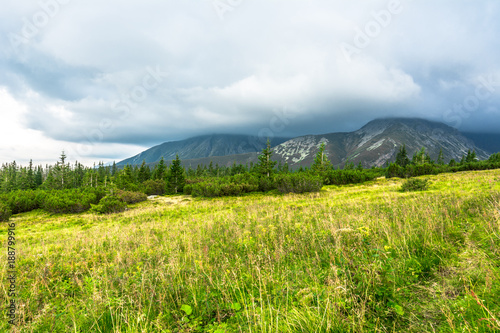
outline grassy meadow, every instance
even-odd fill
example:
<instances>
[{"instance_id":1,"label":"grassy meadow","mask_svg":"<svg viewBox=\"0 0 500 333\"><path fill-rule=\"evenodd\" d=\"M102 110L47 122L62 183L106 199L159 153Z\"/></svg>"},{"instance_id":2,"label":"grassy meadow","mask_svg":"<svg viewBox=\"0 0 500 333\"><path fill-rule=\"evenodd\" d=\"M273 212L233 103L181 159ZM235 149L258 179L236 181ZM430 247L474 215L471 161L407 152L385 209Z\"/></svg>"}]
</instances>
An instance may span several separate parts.
<instances>
[{"instance_id":1,"label":"grassy meadow","mask_svg":"<svg viewBox=\"0 0 500 333\"><path fill-rule=\"evenodd\" d=\"M326 186L318 193L302 195L269 193L212 199L194 198L187 196L165 196L134 205L126 212L109 215L87 213L74 215L52 215L39 210L11 217L16 226L18 324L12 332L397 332L500 332L500 170L422 176L431 181L428 191L400 192L402 179L379 179L365 184L348 186ZM0 295L2 304L8 305L6 277L7 261L4 256L0 278L4 281ZM2 223L0 231L2 246L6 249L7 223ZM9 332L8 318L3 310L0 332Z\"/></svg>"}]
</instances>

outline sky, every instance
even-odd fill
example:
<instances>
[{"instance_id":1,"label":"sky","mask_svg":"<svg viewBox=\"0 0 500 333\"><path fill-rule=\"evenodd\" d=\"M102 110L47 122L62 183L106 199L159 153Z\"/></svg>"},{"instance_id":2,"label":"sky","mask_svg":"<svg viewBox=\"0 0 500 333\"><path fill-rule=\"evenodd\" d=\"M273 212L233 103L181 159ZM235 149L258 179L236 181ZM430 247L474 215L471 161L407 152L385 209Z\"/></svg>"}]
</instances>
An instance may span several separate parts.
<instances>
[{"instance_id":1,"label":"sky","mask_svg":"<svg viewBox=\"0 0 500 333\"><path fill-rule=\"evenodd\" d=\"M70 160L85 163L120 161L157 144L212 133L245 134L263 137L286 137L356 130L373 119L385 117L418 117L442 122L465 132L500 133L500 2L495 0L373 0L369 1L321 0L145 0L141 1L121 0L62 0L14 1L0 0L0 163L15 162L26 165L31 158L35 164L55 163L63 150Z\"/></svg>"}]
</instances>

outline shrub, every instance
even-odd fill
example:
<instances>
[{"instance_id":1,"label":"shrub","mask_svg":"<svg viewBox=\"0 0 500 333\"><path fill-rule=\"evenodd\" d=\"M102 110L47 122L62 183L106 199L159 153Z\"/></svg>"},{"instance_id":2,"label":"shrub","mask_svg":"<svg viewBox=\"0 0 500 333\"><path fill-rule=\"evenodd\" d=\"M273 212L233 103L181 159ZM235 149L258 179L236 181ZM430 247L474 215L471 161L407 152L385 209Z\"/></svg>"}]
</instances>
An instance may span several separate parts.
<instances>
[{"instance_id":1,"label":"shrub","mask_svg":"<svg viewBox=\"0 0 500 333\"><path fill-rule=\"evenodd\" d=\"M404 174L405 177L416 177L424 175L437 174L439 173L437 166L431 164L425 163L426 164L414 165L410 165L406 166Z\"/></svg>"},{"instance_id":2,"label":"shrub","mask_svg":"<svg viewBox=\"0 0 500 333\"><path fill-rule=\"evenodd\" d=\"M273 176L269 177L263 176L259 178L258 186L258 190L264 192L270 191L271 190L276 189L276 184L273 178L275 178Z\"/></svg>"},{"instance_id":3,"label":"shrub","mask_svg":"<svg viewBox=\"0 0 500 333\"><path fill-rule=\"evenodd\" d=\"M387 169L386 172L386 178L400 177L400 178L404 177L404 172L405 168L395 163L391 163Z\"/></svg>"},{"instance_id":4,"label":"shrub","mask_svg":"<svg viewBox=\"0 0 500 333\"><path fill-rule=\"evenodd\" d=\"M42 208L46 197L46 192L39 190L35 191L31 190L25 190L21 191L10 192L8 202L13 214L28 212L37 209Z\"/></svg>"},{"instance_id":5,"label":"shrub","mask_svg":"<svg viewBox=\"0 0 500 333\"><path fill-rule=\"evenodd\" d=\"M322 188L323 184L321 177L314 175L303 173L299 173L297 174L290 174L278 175L276 178L276 185L278 190L283 193L297 193L314 192L318 192Z\"/></svg>"},{"instance_id":6,"label":"shrub","mask_svg":"<svg viewBox=\"0 0 500 333\"><path fill-rule=\"evenodd\" d=\"M73 189L71 190L59 190L48 192L43 205L43 209L52 213L79 213L90 209L91 204L97 204L101 198L100 192L94 189Z\"/></svg>"},{"instance_id":7,"label":"shrub","mask_svg":"<svg viewBox=\"0 0 500 333\"><path fill-rule=\"evenodd\" d=\"M147 195L162 195L166 193L166 182L162 179L159 179L155 180L148 180L142 183L144 193Z\"/></svg>"},{"instance_id":8,"label":"shrub","mask_svg":"<svg viewBox=\"0 0 500 333\"><path fill-rule=\"evenodd\" d=\"M200 196L209 197L234 196L256 191L259 189L259 180L257 177L250 175L244 175L242 174L229 177L215 178L211 178L201 182L188 184L184 186L184 194L190 194L194 197Z\"/></svg>"},{"instance_id":9,"label":"shrub","mask_svg":"<svg viewBox=\"0 0 500 333\"><path fill-rule=\"evenodd\" d=\"M496 154L492 154L488 159L489 162L492 163L500 163L500 153L494 153Z\"/></svg>"},{"instance_id":10,"label":"shrub","mask_svg":"<svg viewBox=\"0 0 500 333\"><path fill-rule=\"evenodd\" d=\"M91 211L96 213L103 214L108 214L121 212L127 209L127 204L121 200L117 197L112 195L109 196L106 196L100 200L99 204L97 205L92 205Z\"/></svg>"},{"instance_id":11,"label":"shrub","mask_svg":"<svg viewBox=\"0 0 500 333\"><path fill-rule=\"evenodd\" d=\"M187 195L192 195L192 191L195 183L190 183L192 184L187 184L184 186L183 193Z\"/></svg>"},{"instance_id":12,"label":"shrub","mask_svg":"<svg viewBox=\"0 0 500 333\"><path fill-rule=\"evenodd\" d=\"M116 194L116 197L122 201L128 204L138 203L139 202L146 201L147 199L147 195L143 193L139 192L136 192L119 190Z\"/></svg>"},{"instance_id":13,"label":"shrub","mask_svg":"<svg viewBox=\"0 0 500 333\"><path fill-rule=\"evenodd\" d=\"M0 222L5 222L10 220L8 219L12 216L12 212L9 206L6 204L2 202L0 202Z\"/></svg>"},{"instance_id":14,"label":"shrub","mask_svg":"<svg viewBox=\"0 0 500 333\"><path fill-rule=\"evenodd\" d=\"M428 189L429 185L429 181L426 179L413 178L407 180L402 184L401 191L405 192L414 191L423 191Z\"/></svg>"}]
</instances>

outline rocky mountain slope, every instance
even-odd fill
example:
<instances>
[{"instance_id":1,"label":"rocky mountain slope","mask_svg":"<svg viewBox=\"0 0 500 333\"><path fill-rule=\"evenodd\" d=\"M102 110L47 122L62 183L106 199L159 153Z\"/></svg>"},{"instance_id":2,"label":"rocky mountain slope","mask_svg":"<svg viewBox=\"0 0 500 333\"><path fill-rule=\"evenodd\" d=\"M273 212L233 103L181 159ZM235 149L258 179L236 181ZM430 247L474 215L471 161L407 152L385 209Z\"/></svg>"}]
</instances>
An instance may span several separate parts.
<instances>
[{"instance_id":1,"label":"rocky mountain slope","mask_svg":"<svg viewBox=\"0 0 500 333\"><path fill-rule=\"evenodd\" d=\"M324 142L329 159L334 165L341 166L349 161L355 164L362 163L364 167L383 166L386 162L394 160L400 146L405 144L410 157L424 146L432 159L437 159L440 150L442 149L445 161L453 159L458 160L469 150L475 150L479 158L483 159L489 156L487 152L474 145L473 141L465 137L457 130L444 124L420 119L398 118L390 118L388 119L380 119L372 121L357 131L348 133L334 133L322 135L311 135L292 139L278 146L274 149L277 159L288 163L291 167L307 166L312 163L321 143Z\"/></svg>"},{"instance_id":2,"label":"rocky mountain slope","mask_svg":"<svg viewBox=\"0 0 500 333\"><path fill-rule=\"evenodd\" d=\"M281 138L273 139L274 160L286 163L293 169L310 166L321 144L325 142L327 155L334 166L341 167L350 161L355 164L362 163L363 167L383 166L387 163L394 160L400 146L406 144L409 158L424 146L431 157L436 160L441 148L446 162L452 159L459 161L468 150L475 150L479 159L485 159L490 155L486 151L477 147L474 142L463 135L457 130L442 123L434 122L422 119L399 118L375 119L356 131L347 133L332 133L321 135L308 135L286 140ZM140 164L144 159L148 163L156 163L163 155L166 161L172 160L177 152L183 161L185 166L195 167L199 164L206 165L211 161L215 164L230 166L234 163L258 163L258 153L264 147L265 143L257 138L244 136L223 136L213 135L176 142L167 143L150 149L132 158L122 161L118 165L133 164Z\"/></svg>"},{"instance_id":3,"label":"rocky mountain slope","mask_svg":"<svg viewBox=\"0 0 500 333\"><path fill-rule=\"evenodd\" d=\"M266 145L266 140L256 136L238 135L215 134L196 137L180 141L167 142L151 148L137 155L117 163L117 166L124 166L128 164L132 165L141 164L143 160L147 163L150 164L159 162L162 156L167 161L174 160L177 153L181 160L205 158L242 154L261 151ZM273 138L270 143L273 147L288 140L287 138Z\"/></svg>"}]
</instances>

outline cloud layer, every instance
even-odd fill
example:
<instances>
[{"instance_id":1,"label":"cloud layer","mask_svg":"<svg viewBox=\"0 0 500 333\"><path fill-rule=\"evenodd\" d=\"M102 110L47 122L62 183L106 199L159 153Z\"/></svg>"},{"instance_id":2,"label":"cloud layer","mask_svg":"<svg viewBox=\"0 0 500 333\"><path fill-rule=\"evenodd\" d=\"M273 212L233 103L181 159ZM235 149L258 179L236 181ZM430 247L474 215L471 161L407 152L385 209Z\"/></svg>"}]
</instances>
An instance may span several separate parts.
<instances>
[{"instance_id":1,"label":"cloud layer","mask_svg":"<svg viewBox=\"0 0 500 333\"><path fill-rule=\"evenodd\" d=\"M13 158L23 161L41 151L28 148L12 151L17 137L45 138L45 151L51 154L62 149L70 150L75 157L85 161L122 159L152 144L213 132L284 136L352 130L375 118L390 116L417 116L444 122L465 131L498 132L500 115L499 13L500 4L493 0L459 2L446 0L440 2L403 0L373 1L361 5L338 0L285 1L243 0L168 1L148 0L140 2L125 0L96 1L42 0L41 2L4 4L0 16L0 60L1 122L15 125L17 130L7 138L2 132L1 163Z\"/></svg>"}]
</instances>

